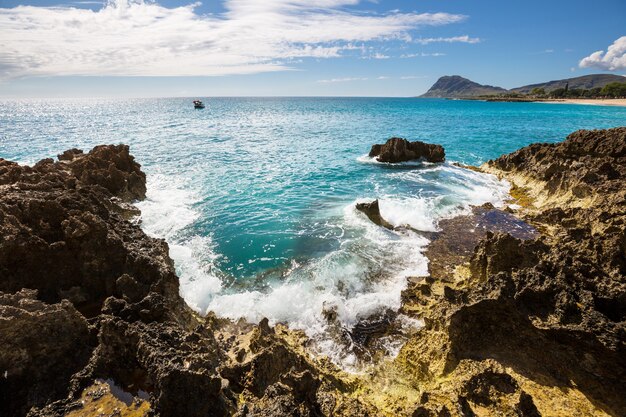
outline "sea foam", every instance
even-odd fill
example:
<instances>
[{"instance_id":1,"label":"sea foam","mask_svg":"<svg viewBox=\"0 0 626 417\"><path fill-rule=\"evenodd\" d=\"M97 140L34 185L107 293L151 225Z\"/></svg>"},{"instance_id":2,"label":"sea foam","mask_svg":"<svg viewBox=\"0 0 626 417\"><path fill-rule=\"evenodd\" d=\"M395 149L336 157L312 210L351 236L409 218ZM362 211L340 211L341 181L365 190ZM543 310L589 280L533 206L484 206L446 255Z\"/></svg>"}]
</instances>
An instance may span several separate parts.
<instances>
[{"instance_id":1,"label":"sea foam","mask_svg":"<svg viewBox=\"0 0 626 417\"><path fill-rule=\"evenodd\" d=\"M214 251L214 246L210 236L197 236L187 237L182 232L199 218L200 214L193 209L193 204L199 200L196 194L190 189L188 184L180 178L158 174L148 176L148 185L146 199L137 203L137 207L142 211L141 220L142 229L150 236L164 239L168 242L170 250L170 256L174 261L180 281L180 293L190 307L199 312L204 312L213 295L219 292L222 288L221 280L213 271L213 263L219 257Z\"/></svg>"},{"instance_id":2,"label":"sea foam","mask_svg":"<svg viewBox=\"0 0 626 417\"><path fill-rule=\"evenodd\" d=\"M391 171L386 174L404 182L427 183L431 174L442 178L443 191L436 194L409 196L387 195L379 196L381 215L394 226L409 226L413 229L388 230L374 224L355 208L356 202L369 201L377 196L362 198L345 205L337 217L329 221L342 230L339 246L320 257L287 263L280 278L265 283L262 289L242 285L235 287L224 285L225 275L214 266L220 257L210 236L201 236L185 233L201 216L193 207L198 198L187 182L158 174L149 176L147 199L138 204L142 212L142 224L145 231L152 236L164 237L170 245L170 254L175 262L181 285L181 294L192 308L202 314L212 311L219 316L235 319L243 318L254 324L266 316L271 324L286 323L292 328L303 330L314 342L312 348L348 370L358 369L358 359L349 346L340 346L330 330L334 325L349 330L362 320L389 310L397 311L401 306L401 294L407 285L407 277L428 275L428 261L423 253L429 241L417 231L436 231L440 219L467 212L470 206L490 202L499 206L507 194L508 186L493 176L470 171L448 164L439 164L420 169ZM403 328L419 328L421 322L399 315ZM402 344L392 339L386 342L389 355L395 355ZM324 313L333 310L337 322L329 322Z\"/></svg>"}]
</instances>

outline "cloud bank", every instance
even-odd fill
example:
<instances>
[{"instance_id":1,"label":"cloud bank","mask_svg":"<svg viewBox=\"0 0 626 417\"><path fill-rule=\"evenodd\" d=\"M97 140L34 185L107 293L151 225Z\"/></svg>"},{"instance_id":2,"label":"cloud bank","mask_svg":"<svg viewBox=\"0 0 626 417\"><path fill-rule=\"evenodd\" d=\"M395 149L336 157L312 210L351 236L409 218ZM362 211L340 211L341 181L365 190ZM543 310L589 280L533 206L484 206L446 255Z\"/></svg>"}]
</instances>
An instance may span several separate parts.
<instances>
[{"instance_id":1,"label":"cloud bank","mask_svg":"<svg viewBox=\"0 0 626 417\"><path fill-rule=\"evenodd\" d=\"M415 39L415 42L420 44L425 45L433 43L466 43L473 44L480 43L482 40L476 37L471 37L468 35L461 36L448 37L426 38L421 38Z\"/></svg>"},{"instance_id":2,"label":"cloud bank","mask_svg":"<svg viewBox=\"0 0 626 417\"><path fill-rule=\"evenodd\" d=\"M394 77L386 76L379 76L374 78L366 77L349 77L339 78L325 79L317 80L318 83L326 84L333 83L338 83L358 81L379 80L385 80L394 79ZM421 76L412 75L408 76L401 76L396 79L403 80L408 80L422 78L427 78L427 76Z\"/></svg>"},{"instance_id":3,"label":"cloud bank","mask_svg":"<svg viewBox=\"0 0 626 417\"><path fill-rule=\"evenodd\" d=\"M357 43L393 40L410 43L412 32L422 27L444 25L461 21L466 16L444 13L402 13L395 11L384 14L359 12L347 7L358 4L359 0L223 0L224 13L217 15L203 15L196 13L197 4L171 8L140 0L111 0L98 11L70 7L46 7L20 6L10 9L0 8L0 78L30 76L77 75L138 76L212 76L255 73L293 69L299 58L335 58L358 52Z\"/></svg>"},{"instance_id":4,"label":"cloud bank","mask_svg":"<svg viewBox=\"0 0 626 417\"><path fill-rule=\"evenodd\" d=\"M582 68L594 68L611 71L622 70L626 69L626 36L622 36L611 44L605 53L603 50L597 51L579 61L579 66Z\"/></svg>"}]
</instances>

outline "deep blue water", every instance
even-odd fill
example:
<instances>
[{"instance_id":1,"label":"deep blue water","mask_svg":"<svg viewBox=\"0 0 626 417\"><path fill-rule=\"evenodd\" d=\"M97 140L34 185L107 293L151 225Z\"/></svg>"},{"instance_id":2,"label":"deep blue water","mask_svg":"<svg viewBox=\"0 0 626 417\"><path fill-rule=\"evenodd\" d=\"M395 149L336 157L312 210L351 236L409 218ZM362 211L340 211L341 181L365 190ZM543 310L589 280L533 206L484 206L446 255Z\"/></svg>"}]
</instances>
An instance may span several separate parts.
<instances>
[{"instance_id":1,"label":"deep blue water","mask_svg":"<svg viewBox=\"0 0 626 417\"><path fill-rule=\"evenodd\" d=\"M383 307L397 307L405 276L426 273L426 262L421 253L426 242L421 236L378 230L352 209L356 200L380 198L382 214L395 224L409 224L420 230L436 230L438 219L461 211L469 204L502 201L508 188L492 177L463 170L448 164L381 165L364 158L372 144L397 136L444 145L448 160L476 165L534 142L556 142L578 128L606 128L626 124L626 108L598 106L381 98L206 98L207 109L194 111L190 99L0 101L0 157L30 163L73 147L87 149L101 143L127 143L148 175L149 199L141 204L145 231L168 239L181 277L182 293L192 306L203 312L209 307L222 315L256 320L267 315L274 321L286 321L313 334L323 332L324 324L319 320L322 308L336 308L342 321L347 325Z\"/></svg>"}]
</instances>

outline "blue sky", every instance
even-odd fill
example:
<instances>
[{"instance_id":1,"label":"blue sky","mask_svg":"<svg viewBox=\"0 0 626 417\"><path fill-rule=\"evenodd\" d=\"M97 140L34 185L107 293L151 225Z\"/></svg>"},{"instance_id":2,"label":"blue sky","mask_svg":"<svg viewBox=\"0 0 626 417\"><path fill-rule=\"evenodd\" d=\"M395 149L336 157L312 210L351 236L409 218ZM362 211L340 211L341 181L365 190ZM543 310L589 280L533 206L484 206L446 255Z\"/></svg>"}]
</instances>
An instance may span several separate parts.
<instances>
[{"instance_id":1,"label":"blue sky","mask_svg":"<svg viewBox=\"0 0 626 417\"><path fill-rule=\"evenodd\" d=\"M165 0L155 1L117 0L104 4L100 1L0 0L0 97L48 97L258 96L320 95L329 96L411 96L421 94L441 75L459 74L475 81L510 88L521 85L599 72L626 74L626 0L568 1L424 0L410 1L308 0L212 0L193 5L193 1Z\"/></svg>"}]
</instances>

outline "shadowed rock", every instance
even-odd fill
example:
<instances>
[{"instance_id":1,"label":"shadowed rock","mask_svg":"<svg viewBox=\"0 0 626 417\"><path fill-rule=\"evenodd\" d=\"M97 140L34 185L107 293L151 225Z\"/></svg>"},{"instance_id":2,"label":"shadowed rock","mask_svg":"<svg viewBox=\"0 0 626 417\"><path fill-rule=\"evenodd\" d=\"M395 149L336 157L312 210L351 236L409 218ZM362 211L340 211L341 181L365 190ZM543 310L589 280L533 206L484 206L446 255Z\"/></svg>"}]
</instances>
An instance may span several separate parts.
<instances>
[{"instance_id":1,"label":"shadowed rock","mask_svg":"<svg viewBox=\"0 0 626 417\"><path fill-rule=\"evenodd\" d=\"M377 161L382 162L394 163L414 160L423 159L429 162L443 162L445 159L445 153L444 148L440 145L428 144L420 141L410 142L406 139L393 137L389 139L385 144L377 144L373 145L369 154L370 157L376 157Z\"/></svg>"},{"instance_id":2,"label":"shadowed rock","mask_svg":"<svg viewBox=\"0 0 626 417\"><path fill-rule=\"evenodd\" d=\"M48 398L63 396L73 374L86 366L92 350L87 320L66 300L56 304L48 305L36 299L37 292L33 290L22 290L14 294L4 294L0 292L0 371L4 373L0 378L0 415L25 415L30 406L43 406Z\"/></svg>"},{"instance_id":3,"label":"shadowed rock","mask_svg":"<svg viewBox=\"0 0 626 417\"><path fill-rule=\"evenodd\" d=\"M86 155L75 149L62 154L64 161L55 163L52 159L44 159L31 168L0 159L0 203L0 231L4 239L0 244L0 291L13 292L26 288L38 290L39 299L53 303L67 298L87 317L97 314L106 298L113 295L124 297L127 286L115 284L124 273L135 278L132 298L145 297L151 290L165 294L164 287L177 288L178 282L171 260L163 255L169 250L164 240L149 239L138 227L126 221L128 208L124 202L145 197L145 176L125 145L97 146Z\"/></svg>"},{"instance_id":4,"label":"shadowed rock","mask_svg":"<svg viewBox=\"0 0 626 417\"><path fill-rule=\"evenodd\" d=\"M392 230L394 229L394 226L392 225L384 219L382 217L380 213L379 203L378 199L368 203L356 203L356 209L362 212L374 223L385 228Z\"/></svg>"}]
</instances>

